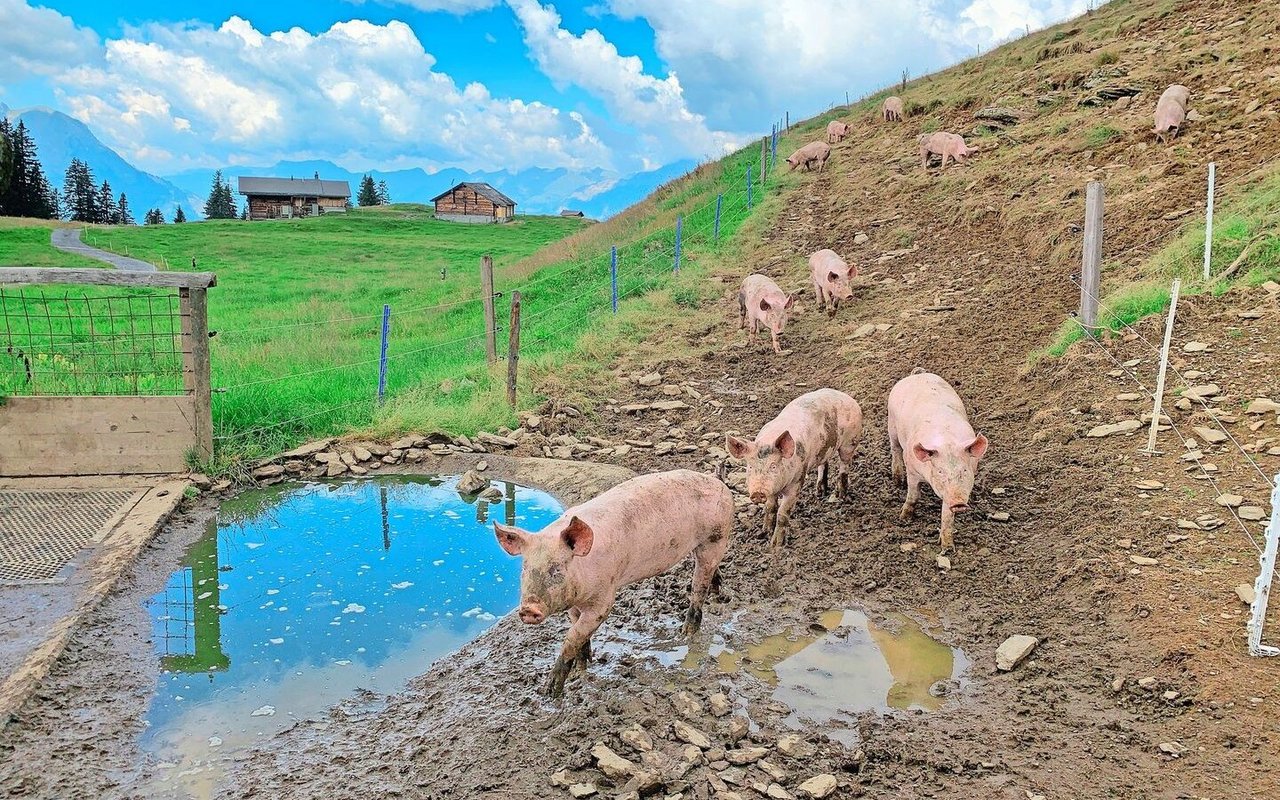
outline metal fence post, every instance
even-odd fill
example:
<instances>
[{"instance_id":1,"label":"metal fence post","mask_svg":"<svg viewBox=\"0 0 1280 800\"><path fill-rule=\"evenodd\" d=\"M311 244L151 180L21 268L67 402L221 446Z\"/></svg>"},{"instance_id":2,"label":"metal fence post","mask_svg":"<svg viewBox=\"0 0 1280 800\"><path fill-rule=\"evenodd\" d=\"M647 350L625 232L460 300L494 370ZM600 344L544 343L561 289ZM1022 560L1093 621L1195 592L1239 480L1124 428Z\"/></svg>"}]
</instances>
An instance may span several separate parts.
<instances>
[{"instance_id":1,"label":"metal fence post","mask_svg":"<svg viewBox=\"0 0 1280 800\"><path fill-rule=\"evenodd\" d=\"M718 242L720 229L721 210L723 198L723 193L717 195L715 218L713 232L713 240Z\"/></svg>"},{"instance_id":2,"label":"metal fence post","mask_svg":"<svg viewBox=\"0 0 1280 800\"><path fill-rule=\"evenodd\" d=\"M612 312L616 314L618 309L618 284L617 261L617 249L614 245L611 249L611 262L610 266L611 280L611 298Z\"/></svg>"},{"instance_id":3,"label":"metal fence post","mask_svg":"<svg viewBox=\"0 0 1280 800\"><path fill-rule=\"evenodd\" d=\"M678 215L676 222L674 252L674 262L673 271L678 273L680 268L682 237L682 215Z\"/></svg>"},{"instance_id":4,"label":"metal fence post","mask_svg":"<svg viewBox=\"0 0 1280 800\"><path fill-rule=\"evenodd\" d=\"M1103 248L1103 184L1097 181L1091 181L1087 184L1086 201L1086 212L1082 261L1080 321L1087 335L1095 336L1097 332L1097 315L1099 303L1100 279L1100 270Z\"/></svg>"},{"instance_id":5,"label":"metal fence post","mask_svg":"<svg viewBox=\"0 0 1280 800\"><path fill-rule=\"evenodd\" d=\"M778 134L776 127L772 137L771 147L770 166L772 170L776 165L776 158Z\"/></svg>"},{"instance_id":6,"label":"metal fence post","mask_svg":"<svg viewBox=\"0 0 1280 800\"><path fill-rule=\"evenodd\" d=\"M1205 281L1209 281L1211 269L1212 243L1213 231L1216 173L1216 164L1211 162L1209 166L1206 208L1206 229L1204 249L1203 277Z\"/></svg>"},{"instance_id":7,"label":"metal fence post","mask_svg":"<svg viewBox=\"0 0 1280 800\"><path fill-rule=\"evenodd\" d=\"M751 165L748 164L746 170L746 184L747 194L746 198L747 202L747 210L750 211L752 207L752 190L751 169Z\"/></svg>"},{"instance_id":8,"label":"metal fence post","mask_svg":"<svg viewBox=\"0 0 1280 800\"><path fill-rule=\"evenodd\" d=\"M493 364L497 361L496 344L496 320L492 258L486 254L482 259L481 272L482 294L485 334L486 354L488 363Z\"/></svg>"},{"instance_id":9,"label":"metal fence post","mask_svg":"<svg viewBox=\"0 0 1280 800\"><path fill-rule=\"evenodd\" d=\"M1248 628L1248 640L1250 656L1280 656L1280 648L1265 645L1261 642L1270 590L1273 581L1277 557L1277 551L1280 546L1280 473L1274 477L1271 499L1271 516L1265 539L1264 550L1260 557L1260 571L1254 586L1254 596Z\"/></svg>"},{"instance_id":10,"label":"metal fence post","mask_svg":"<svg viewBox=\"0 0 1280 800\"><path fill-rule=\"evenodd\" d=\"M377 397L378 404L383 404L385 396L388 358L389 321L391 310L390 304L384 304L382 317L381 336L381 343Z\"/></svg>"}]
</instances>

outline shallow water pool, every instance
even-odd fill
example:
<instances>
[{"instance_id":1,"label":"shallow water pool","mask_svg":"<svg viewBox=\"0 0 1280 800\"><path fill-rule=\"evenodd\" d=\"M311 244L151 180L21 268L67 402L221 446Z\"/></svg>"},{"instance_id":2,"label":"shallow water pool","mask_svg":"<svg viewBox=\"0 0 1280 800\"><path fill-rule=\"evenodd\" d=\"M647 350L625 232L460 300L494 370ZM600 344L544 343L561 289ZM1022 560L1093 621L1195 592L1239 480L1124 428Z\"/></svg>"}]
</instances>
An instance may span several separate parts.
<instances>
[{"instance_id":1,"label":"shallow water pool","mask_svg":"<svg viewBox=\"0 0 1280 800\"><path fill-rule=\"evenodd\" d=\"M563 510L549 494L498 481L504 500L492 503L459 494L453 477L390 476L345 482L286 485L250 491L222 504L206 535L194 545L162 591L147 601L162 670L141 745L162 764L156 794L210 796L223 775L223 760L242 748L303 718L315 716L362 689L389 694L481 633L518 603L520 562L499 549L490 525L492 519L536 530L554 520Z\"/></svg>"}]
</instances>

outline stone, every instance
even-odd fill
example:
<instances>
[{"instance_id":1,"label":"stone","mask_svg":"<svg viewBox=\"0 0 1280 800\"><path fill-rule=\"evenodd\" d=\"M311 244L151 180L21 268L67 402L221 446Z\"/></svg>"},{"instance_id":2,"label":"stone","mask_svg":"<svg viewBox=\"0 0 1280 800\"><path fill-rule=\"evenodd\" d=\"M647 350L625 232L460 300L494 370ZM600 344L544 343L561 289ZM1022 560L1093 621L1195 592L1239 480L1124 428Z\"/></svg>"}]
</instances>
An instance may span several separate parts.
<instances>
[{"instance_id":1,"label":"stone","mask_svg":"<svg viewBox=\"0 0 1280 800\"><path fill-rule=\"evenodd\" d=\"M1182 350L1188 353L1202 352L1208 350L1209 345L1206 343L1195 341L1184 343Z\"/></svg>"},{"instance_id":2,"label":"stone","mask_svg":"<svg viewBox=\"0 0 1280 800\"><path fill-rule=\"evenodd\" d=\"M1159 684L1155 677L1145 677L1138 680L1139 688L1152 689Z\"/></svg>"},{"instance_id":3,"label":"stone","mask_svg":"<svg viewBox=\"0 0 1280 800\"><path fill-rule=\"evenodd\" d=\"M212 485L212 481L207 475L197 472L190 474L188 480L198 489L202 491L208 490Z\"/></svg>"},{"instance_id":4,"label":"stone","mask_svg":"<svg viewBox=\"0 0 1280 800\"><path fill-rule=\"evenodd\" d=\"M1215 501L1219 505L1225 507L1234 508L1238 507L1243 503L1244 499L1241 495L1229 493L1225 493L1218 496Z\"/></svg>"},{"instance_id":5,"label":"stone","mask_svg":"<svg viewBox=\"0 0 1280 800\"><path fill-rule=\"evenodd\" d=\"M794 796L782 786L777 783L770 783L765 792L766 797L771 798L771 800L794 800Z\"/></svg>"},{"instance_id":6,"label":"stone","mask_svg":"<svg viewBox=\"0 0 1280 800\"><path fill-rule=\"evenodd\" d=\"M636 379L636 383L641 386L645 386L650 387L659 385L662 381L661 373L653 372L641 376Z\"/></svg>"},{"instance_id":7,"label":"stone","mask_svg":"<svg viewBox=\"0 0 1280 800\"><path fill-rule=\"evenodd\" d=\"M711 745L711 741L706 735L682 721L677 721L673 725L673 731L677 739L688 744L694 745L703 750L709 749Z\"/></svg>"},{"instance_id":8,"label":"stone","mask_svg":"<svg viewBox=\"0 0 1280 800\"><path fill-rule=\"evenodd\" d=\"M285 472L285 468L281 465L277 464L272 464L260 467L252 471L252 477L259 480L280 476Z\"/></svg>"},{"instance_id":9,"label":"stone","mask_svg":"<svg viewBox=\"0 0 1280 800\"><path fill-rule=\"evenodd\" d=\"M1130 555L1129 560L1136 565L1141 566L1155 566L1159 564L1159 559L1138 555Z\"/></svg>"},{"instance_id":10,"label":"stone","mask_svg":"<svg viewBox=\"0 0 1280 800\"><path fill-rule=\"evenodd\" d=\"M1159 481L1153 480L1143 480L1135 484L1135 488L1144 491L1157 491L1165 488L1165 484Z\"/></svg>"},{"instance_id":11,"label":"stone","mask_svg":"<svg viewBox=\"0 0 1280 800\"><path fill-rule=\"evenodd\" d=\"M777 751L794 758L810 758L816 753L816 747L797 735L787 734L777 738Z\"/></svg>"},{"instance_id":12,"label":"stone","mask_svg":"<svg viewBox=\"0 0 1280 800\"><path fill-rule=\"evenodd\" d=\"M947 571L951 569L951 561L949 557L945 555L938 555L936 559L936 565L940 570Z\"/></svg>"},{"instance_id":13,"label":"stone","mask_svg":"<svg viewBox=\"0 0 1280 800\"><path fill-rule=\"evenodd\" d=\"M1266 512L1262 507L1251 505L1242 505L1236 511L1237 515L1241 520L1250 521L1260 521L1266 518Z\"/></svg>"},{"instance_id":14,"label":"stone","mask_svg":"<svg viewBox=\"0 0 1280 800\"><path fill-rule=\"evenodd\" d=\"M703 711L702 704L695 698L691 696L688 692L680 691L671 696L670 701L677 712L683 716L688 717L695 717L701 715Z\"/></svg>"},{"instance_id":15,"label":"stone","mask_svg":"<svg viewBox=\"0 0 1280 800\"><path fill-rule=\"evenodd\" d=\"M854 245L861 245L867 243L869 240L869 236L864 232L856 232L853 241Z\"/></svg>"},{"instance_id":16,"label":"stone","mask_svg":"<svg viewBox=\"0 0 1280 800\"><path fill-rule=\"evenodd\" d=\"M1201 530L1201 526L1197 523L1195 521L1183 519L1178 519L1176 524L1178 529L1183 530Z\"/></svg>"},{"instance_id":17,"label":"stone","mask_svg":"<svg viewBox=\"0 0 1280 800\"><path fill-rule=\"evenodd\" d=\"M279 455L279 459L304 459L327 449L333 442L333 438L328 438L307 443Z\"/></svg>"},{"instance_id":18,"label":"stone","mask_svg":"<svg viewBox=\"0 0 1280 800\"><path fill-rule=\"evenodd\" d=\"M591 750L591 755L596 761L598 767L606 776L616 780L630 777L634 774L637 768L635 764L619 755L605 744L599 742Z\"/></svg>"},{"instance_id":19,"label":"stone","mask_svg":"<svg viewBox=\"0 0 1280 800\"><path fill-rule=\"evenodd\" d=\"M1036 637L1022 634L1018 634L1008 638L997 648L995 656L997 669L1001 671L1011 671L1037 647L1039 642Z\"/></svg>"},{"instance_id":20,"label":"stone","mask_svg":"<svg viewBox=\"0 0 1280 800\"><path fill-rule=\"evenodd\" d=\"M1198 437L1207 443L1212 444L1219 444L1227 441L1229 437L1225 433L1218 429L1201 426L1193 426L1192 430Z\"/></svg>"},{"instance_id":21,"label":"stone","mask_svg":"<svg viewBox=\"0 0 1280 800\"><path fill-rule=\"evenodd\" d=\"M820 774L801 783L797 789L801 796L815 799L826 798L838 787L836 776L829 774Z\"/></svg>"},{"instance_id":22,"label":"stone","mask_svg":"<svg viewBox=\"0 0 1280 800\"><path fill-rule=\"evenodd\" d=\"M410 448L418 447L420 443L425 441L423 437L411 435L394 441L388 446L393 450L406 450Z\"/></svg>"},{"instance_id":23,"label":"stone","mask_svg":"<svg viewBox=\"0 0 1280 800\"><path fill-rule=\"evenodd\" d=\"M1221 389L1217 384L1211 383L1192 386L1183 392L1182 396L1194 400L1205 401L1216 397L1221 394Z\"/></svg>"},{"instance_id":24,"label":"stone","mask_svg":"<svg viewBox=\"0 0 1280 800\"><path fill-rule=\"evenodd\" d=\"M458 492L467 495L475 495L483 489L489 486L488 480L480 475L474 470L468 470L459 480L456 487Z\"/></svg>"},{"instance_id":25,"label":"stone","mask_svg":"<svg viewBox=\"0 0 1280 800\"><path fill-rule=\"evenodd\" d=\"M732 767L720 771L718 775L726 784L735 785L742 785L746 779L746 774L744 770L738 767Z\"/></svg>"},{"instance_id":26,"label":"stone","mask_svg":"<svg viewBox=\"0 0 1280 800\"><path fill-rule=\"evenodd\" d=\"M1128 402L1135 401L1143 400L1143 395L1136 392L1126 392L1116 395L1116 399L1119 400Z\"/></svg>"},{"instance_id":27,"label":"stone","mask_svg":"<svg viewBox=\"0 0 1280 800\"><path fill-rule=\"evenodd\" d=\"M754 763L768 755L770 751L766 748L762 747L748 747L728 751L725 755L725 760L732 764L740 766Z\"/></svg>"},{"instance_id":28,"label":"stone","mask_svg":"<svg viewBox=\"0 0 1280 800\"><path fill-rule=\"evenodd\" d=\"M680 385L672 384L665 384L660 387L660 391L663 395L671 397L677 397L683 395L683 390Z\"/></svg>"},{"instance_id":29,"label":"stone","mask_svg":"<svg viewBox=\"0 0 1280 800\"><path fill-rule=\"evenodd\" d=\"M1159 751L1174 758L1180 757L1186 748L1178 742L1163 742L1158 745Z\"/></svg>"},{"instance_id":30,"label":"stone","mask_svg":"<svg viewBox=\"0 0 1280 800\"><path fill-rule=\"evenodd\" d=\"M1130 433L1137 430L1143 426L1139 420L1124 420L1116 423L1097 426L1086 433L1086 437L1093 438L1099 438L1117 434Z\"/></svg>"},{"instance_id":31,"label":"stone","mask_svg":"<svg viewBox=\"0 0 1280 800\"><path fill-rule=\"evenodd\" d=\"M622 731L619 735L622 741L640 752L648 752L653 750L654 744L650 735L640 725L635 725Z\"/></svg>"},{"instance_id":32,"label":"stone","mask_svg":"<svg viewBox=\"0 0 1280 800\"><path fill-rule=\"evenodd\" d=\"M708 697L708 703L712 715L716 717L722 717L728 715L732 709L732 704L728 697L721 692L717 692Z\"/></svg>"},{"instance_id":33,"label":"stone","mask_svg":"<svg viewBox=\"0 0 1280 800\"><path fill-rule=\"evenodd\" d=\"M478 498L490 503L497 503L504 500L504 496L501 490L494 486L490 486L479 493Z\"/></svg>"},{"instance_id":34,"label":"stone","mask_svg":"<svg viewBox=\"0 0 1280 800\"><path fill-rule=\"evenodd\" d=\"M571 796L575 798L584 798L589 797L597 793L596 785L589 783L577 783L569 786L568 790Z\"/></svg>"},{"instance_id":35,"label":"stone","mask_svg":"<svg viewBox=\"0 0 1280 800\"><path fill-rule=\"evenodd\" d=\"M664 411L668 411L691 408L688 404L680 400L666 400L652 403L651 408L655 410Z\"/></svg>"},{"instance_id":36,"label":"stone","mask_svg":"<svg viewBox=\"0 0 1280 800\"><path fill-rule=\"evenodd\" d=\"M749 723L746 717L740 716L734 716L729 719L725 732L726 739L731 742L735 743L745 737L749 731Z\"/></svg>"},{"instance_id":37,"label":"stone","mask_svg":"<svg viewBox=\"0 0 1280 800\"><path fill-rule=\"evenodd\" d=\"M1165 701L1171 701L1177 699L1180 695L1179 691L1171 690L1164 691L1161 696Z\"/></svg>"},{"instance_id":38,"label":"stone","mask_svg":"<svg viewBox=\"0 0 1280 800\"><path fill-rule=\"evenodd\" d=\"M767 759L763 759L756 763L756 767L768 774L775 781L781 783L786 783L789 776L787 770Z\"/></svg>"},{"instance_id":39,"label":"stone","mask_svg":"<svg viewBox=\"0 0 1280 800\"><path fill-rule=\"evenodd\" d=\"M905 542L900 544L900 550L905 553L909 553L912 552L918 548L918 543L912 542Z\"/></svg>"},{"instance_id":40,"label":"stone","mask_svg":"<svg viewBox=\"0 0 1280 800\"><path fill-rule=\"evenodd\" d=\"M1235 593L1242 603L1248 605L1252 605L1256 598L1255 590L1253 584L1240 584L1235 587Z\"/></svg>"},{"instance_id":41,"label":"stone","mask_svg":"<svg viewBox=\"0 0 1280 800\"><path fill-rule=\"evenodd\" d=\"M283 466L286 472L293 474L300 474L306 470L308 465L305 461L295 460L286 461Z\"/></svg>"},{"instance_id":42,"label":"stone","mask_svg":"<svg viewBox=\"0 0 1280 800\"><path fill-rule=\"evenodd\" d=\"M992 512L987 515L988 519L999 522L1007 522L1010 518L1010 514L1006 512L1001 511L999 512Z\"/></svg>"},{"instance_id":43,"label":"stone","mask_svg":"<svg viewBox=\"0 0 1280 800\"><path fill-rule=\"evenodd\" d=\"M372 460L374 454L367 448L360 445L355 445L351 451L358 462L366 462Z\"/></svg>"},{"instance_id":44,"label":"stone","mask_svg":"<svg viewBox=\"0 0 1280 800\"><path fill-rule=\"evenodd\" d=\"M358 464L354 464L349 467L350 472L355 475L368 475L368 469Z\"/></svg>"},{"instance_id":45,"label":"stone","mask_svg":"<svg viewBox=\"0 0 1280 800\"><path fill-rule=\"evenodd\" d=\"M231 488L232 484L230 480L223 479L213 484L210 491L217 492L225 491Z\"/></svg>"},{"instance_id":46,"label":"stone","mask_svg":"<svg viewBox=\"0 0 1280 800\"><path fill-rule=\"evenodd\" d=\"M339 460L340 461L333 461L328 463L325 473L326 477L335 477L344 474L348 469L347 465Z\"/></svg>"},{"instance_id":47,"label":"stone","mask_svg":"<svg viewBox=\"0 0 1280 800\"><path fill-rule=\"evenodd\" d=\"M876 332L876 327L874 323L864 323L852 332L852 338L862 338L870 335Z\"/></svg>"},{"instance_id":48,"label":"stone","mask_svg":"<svg viewBox=\"0 0 1280 800\"><path fill-rule=\"evenodd\" d=\"M532 431L536 430L542 425L542 418L536 414L530 414L525 418L524 427Z\"/></svg>"},{"instance_id":49,"label":"stone","mask_svg":"<svg viewBox=\"0 0 1280 800\"><path fill-rule=\"evenodd\" d=\"M510 437L493 434L483 431L476 433L476 439L482 443L492 445L509 449L517 446L518 442Z\"/></svg>"},{"instance_id":50,"label":"stone","mask_svg":"<svg viewBox=\"0 0 1280 800\"><path fill-rule=\"evenodd\" d=\"M404 451L404 456L406 460L415 463L421 461L426 454L426 451L420 448L413 447Z\"/></svg>"},{"instance_id":51,"label":"stone","mask_svg":"<svg viewBox=\"0 0 1280 800\"><path fill-rule=\"evenodd\" d=\"M1280 413L1280 404L1268 398L1257 398L1248 405L1245 413L1253 415L1259 415L1273 413Z\"/></svg>"}]
</instances>

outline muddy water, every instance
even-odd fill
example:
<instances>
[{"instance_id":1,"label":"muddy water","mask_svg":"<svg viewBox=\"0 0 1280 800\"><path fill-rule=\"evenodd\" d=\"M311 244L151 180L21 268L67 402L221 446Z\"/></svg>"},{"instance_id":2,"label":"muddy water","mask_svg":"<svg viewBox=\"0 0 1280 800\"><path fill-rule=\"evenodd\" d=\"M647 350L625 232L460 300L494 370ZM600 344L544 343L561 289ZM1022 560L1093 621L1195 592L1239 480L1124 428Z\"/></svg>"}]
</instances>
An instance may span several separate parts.
<instances>
[{"instance_id":1,"label":"muddy water","mask_svg":"<svg viewBox=\"0 0 1280 800\"><path fill-rule=\"evenodd\" d=\"M249 492L223 504L206 534L173 572L164 590L147 601L162 670L148 716L142 747L163 766L152 796L211 796L236 751L301 719L320 715L332 706L372 692L393 693L435 661L480 634L518 602L519 561L501 552L487 523L494 519L536 530L556 518L562 509L548 494L507 483L495 483L505 496L494 504L457 494L455 478L396 476L374 480L283 486Z\"/></svg>"}]
</instances>

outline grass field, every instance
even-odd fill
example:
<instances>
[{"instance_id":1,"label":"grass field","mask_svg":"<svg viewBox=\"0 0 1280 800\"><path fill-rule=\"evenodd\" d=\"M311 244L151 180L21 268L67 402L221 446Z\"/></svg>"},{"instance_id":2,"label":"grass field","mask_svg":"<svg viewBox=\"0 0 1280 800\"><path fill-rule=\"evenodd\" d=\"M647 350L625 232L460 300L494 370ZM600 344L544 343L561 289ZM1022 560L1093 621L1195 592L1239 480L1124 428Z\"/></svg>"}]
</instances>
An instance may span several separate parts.
<instances>
[{"instance_id":1,"label":"grass field","mask_svg":"<svg viewBox=\"0 0 1280 800\"><path fill-rule=\"evenodd\" d=\"M95 268L105 266L100 262L63 252L53 248L50 243L51 230L59 224L52 221L0 217L0 266L56 267Z\"/></svg>"}]
</instances>

